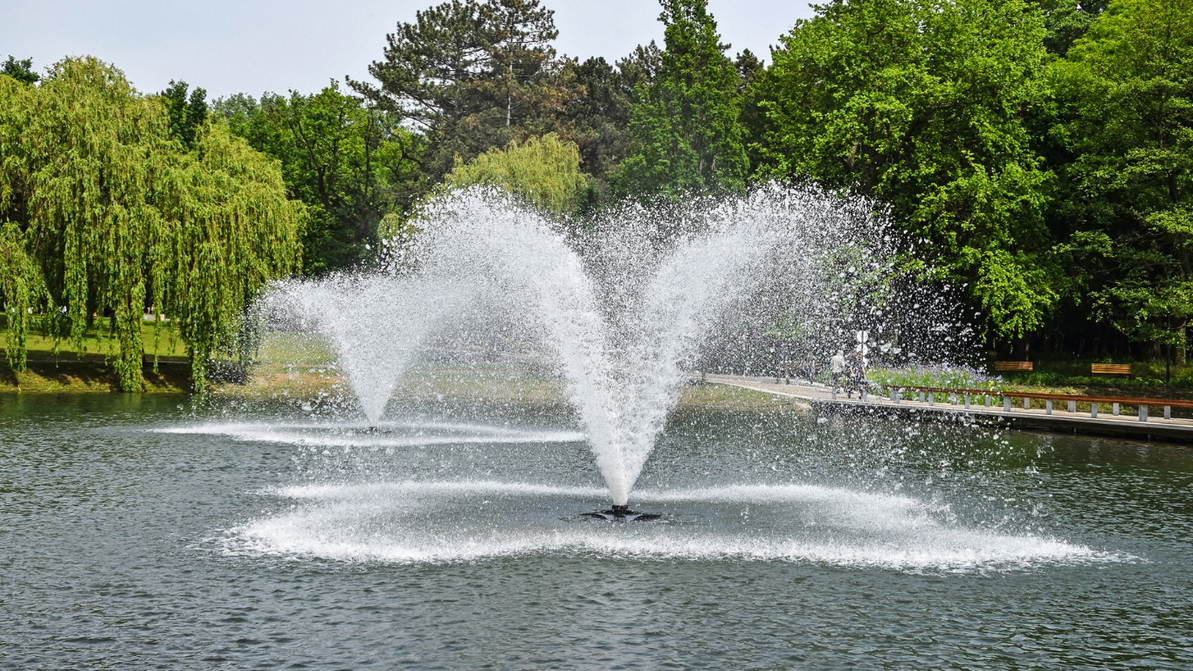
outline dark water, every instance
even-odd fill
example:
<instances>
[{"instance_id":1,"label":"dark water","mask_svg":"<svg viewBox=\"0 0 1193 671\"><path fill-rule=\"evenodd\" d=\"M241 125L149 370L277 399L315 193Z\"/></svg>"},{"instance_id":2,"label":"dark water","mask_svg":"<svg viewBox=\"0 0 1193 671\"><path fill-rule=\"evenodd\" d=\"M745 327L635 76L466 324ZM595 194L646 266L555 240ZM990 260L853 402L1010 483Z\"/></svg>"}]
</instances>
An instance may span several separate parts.
<instances>
[{"instance_id":1,"label":"dark water","mask_svg":"<svg viewBox=\"0 0 1193 671\"><path fill-rule=\"evenodd\" d=\"M212 406L195 414L186 398L97 396L0 396L0 666L7 668L444 668L1191 668L1193 658L1193 449L1104 440L995 432L977 427L786 415L692 414L675 417L631 498L632 506L665 514L664 523L610 524L576 516L607 503L587 448L565 421L404 417L373 434L352 426L321 426L299 412Z\"/></svg>"}]
</instances>

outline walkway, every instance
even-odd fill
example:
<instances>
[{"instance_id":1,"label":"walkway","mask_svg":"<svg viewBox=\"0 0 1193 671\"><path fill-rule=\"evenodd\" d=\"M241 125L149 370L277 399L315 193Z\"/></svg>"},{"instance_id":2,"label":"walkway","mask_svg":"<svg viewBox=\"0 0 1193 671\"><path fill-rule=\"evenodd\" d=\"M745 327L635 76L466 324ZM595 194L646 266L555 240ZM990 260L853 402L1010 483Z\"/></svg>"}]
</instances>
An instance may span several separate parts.
<instances>
[{"instance_id":1,"label":"walkway","mask_svg":"<svg viewBox=\"0 0 1193 671\"><path fill-rule=\"evenodd\" d=\"M1024 409L1020 403L1012 403L1008 411L1001 395L990 395L988 404L985 395L971 397L968 402L961 396L950 399L950 403L941 402L942 394L936 394L936 402L902 399L894 402L889 394L869 394L863 401L856 393L851 400L841 391L834 396L831 388L818 383L814 385L774 383L775 377L768 378L707 374L705 380L710 383L730 385L805 401L817 412L858 412L912 417L919 413L952 416L965 415L977 421L992 422L1018 429L1033 429L1057 432L1123 436L1149 440L1162 440L1193 444L1193 420L1181 418L1166 419L1139 412L1136 406L1131 406L1131 414L1115 414L1103 403L1096 419L1088 412L1068 412L1068 403L1052 409L1040 408ZM1155 404L1147 407L1154 414L1164 406L1163 399L1154 399Z\"/></svg>"}]
</instances>

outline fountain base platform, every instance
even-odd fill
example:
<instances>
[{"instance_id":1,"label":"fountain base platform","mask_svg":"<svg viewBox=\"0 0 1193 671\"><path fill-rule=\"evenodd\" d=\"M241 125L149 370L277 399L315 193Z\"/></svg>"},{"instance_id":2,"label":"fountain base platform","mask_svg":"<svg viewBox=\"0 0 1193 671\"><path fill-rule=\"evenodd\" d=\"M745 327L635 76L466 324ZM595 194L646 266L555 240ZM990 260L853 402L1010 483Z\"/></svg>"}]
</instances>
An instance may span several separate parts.
<instances>
[{"instance_id":1,"label":"fountain base platform","mask_svg":"<svg viewBox=\"0 0 1193 671\"><path fill-rule=\"evenodd\" d=\"M621 505L613 505L610 510L598 511L583 513L582 516L591 518L617 522L650 521L660 519L662 515L629 510L629 506Z\"/></svg>"}]
</instances>

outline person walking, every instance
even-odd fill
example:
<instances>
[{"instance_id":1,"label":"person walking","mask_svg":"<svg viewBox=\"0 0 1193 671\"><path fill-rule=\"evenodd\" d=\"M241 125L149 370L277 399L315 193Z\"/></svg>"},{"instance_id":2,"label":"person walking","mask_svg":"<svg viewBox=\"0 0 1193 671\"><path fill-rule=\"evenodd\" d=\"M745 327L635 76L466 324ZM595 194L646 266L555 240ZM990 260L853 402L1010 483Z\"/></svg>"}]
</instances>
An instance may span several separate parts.
<instances>
[{"instance_id":1,"label":"person walking","mask_svg":"<svg viewBox=\"0 0 1193 671\"><path fill-rule=\"evenodd\" d=\"M830 366L831 380L834 391L840 387L841 380L842 376L846 369L846 365L843 350L839 350L830 360Z\"/></svg>"},{"instance_id":2,"label":"person walking","mask_svg":"<svg viewBox=\"0 0 1193 671\"><path fill-rule=\"evenodd\" d=\"M847 359L848 377L846 389L848 398L852 398L852 393L856 388L861 398L866 384L865 375L865 360L863 355L858 351L852 351Z\"/></svg>"}]
</instances>

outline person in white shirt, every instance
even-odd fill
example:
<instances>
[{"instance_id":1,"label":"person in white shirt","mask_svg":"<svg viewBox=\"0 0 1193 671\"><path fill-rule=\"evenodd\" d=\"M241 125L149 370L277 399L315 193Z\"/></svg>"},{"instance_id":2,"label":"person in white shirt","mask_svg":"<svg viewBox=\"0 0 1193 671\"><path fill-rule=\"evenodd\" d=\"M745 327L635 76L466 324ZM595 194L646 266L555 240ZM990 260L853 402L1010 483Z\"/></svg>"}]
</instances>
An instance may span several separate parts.
<instances>
[{"instance_id":1,"label":"person in white shirt","mask_svg":"<svg viewBox=\"0 0 1193 671\"><path fill-rule=\"evenodd\" d=\"M846 369L846 365L843 350L838 350L837 354L830 359L830 369L833 388L835 389L840 386L841 378Z\"/></svg>"}]
</instances>

